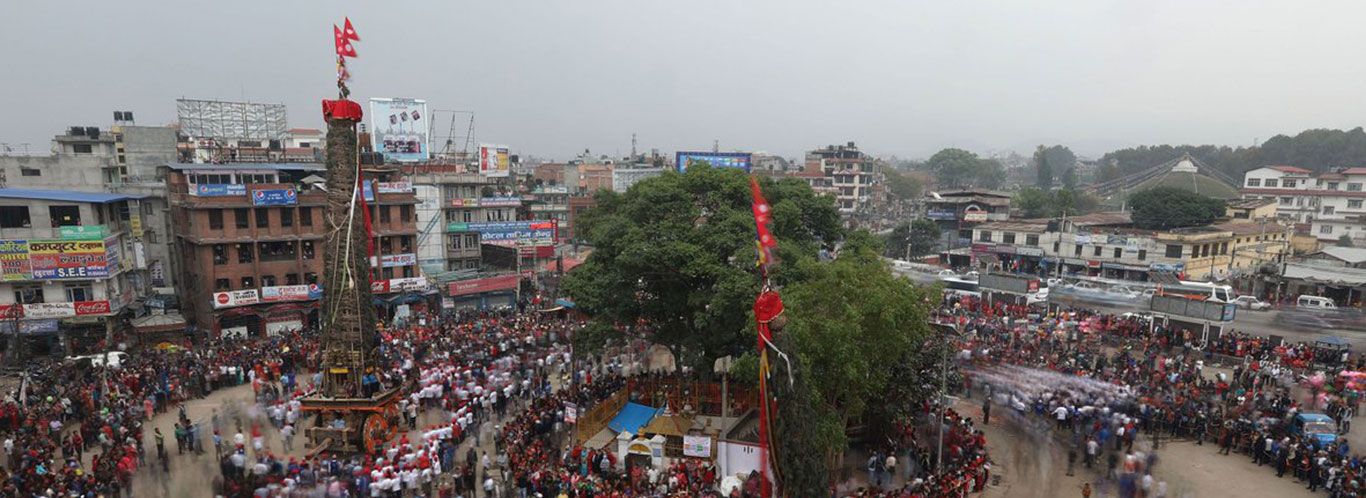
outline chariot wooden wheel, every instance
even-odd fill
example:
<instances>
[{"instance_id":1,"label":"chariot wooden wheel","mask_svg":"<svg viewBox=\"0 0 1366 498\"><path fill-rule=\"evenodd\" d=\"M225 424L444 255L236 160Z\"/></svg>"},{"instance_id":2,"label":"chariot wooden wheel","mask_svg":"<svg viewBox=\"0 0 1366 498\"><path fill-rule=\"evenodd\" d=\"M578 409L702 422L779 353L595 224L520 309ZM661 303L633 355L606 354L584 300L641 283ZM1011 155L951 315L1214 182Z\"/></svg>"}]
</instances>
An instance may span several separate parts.
<instances>
[{"instance_id":1,"label":"chariot wooden wheel","mask_svg":"<svg viewBox=\"0 0 1366 498\"><path fill-rule=\"evenodd\" d=\"M369 414L363 425L362 432L362 441L366 452L372 455L376 453L389 438L391 429L388 421L380 414Z\"/></svg>"}]
</instances>

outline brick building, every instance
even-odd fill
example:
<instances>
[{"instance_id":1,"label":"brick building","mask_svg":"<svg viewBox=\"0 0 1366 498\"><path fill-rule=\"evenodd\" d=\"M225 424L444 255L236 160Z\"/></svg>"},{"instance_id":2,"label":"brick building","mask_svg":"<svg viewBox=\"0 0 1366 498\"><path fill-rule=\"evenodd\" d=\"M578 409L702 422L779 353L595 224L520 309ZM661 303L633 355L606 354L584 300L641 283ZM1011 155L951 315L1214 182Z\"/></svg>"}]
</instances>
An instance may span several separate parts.
<instances>
[{"instance_id":1,"label":"brick building","mask_svg":"<svg viewBox=\"0 0 1366 498\"><path fill-rule=\"evenodd\" d=\"M318 321L318 300L321 296L322 250L326 201L320 176L325 168L318 163L234 163L230 164L170 164L166 173L178 274L182 279L181 304L189 322L201 333L211 336L257 336L306 327ZM375 238L375 277L372 286L378 301L392 300L394 294L425 291L427 286L418 269L416 254L415 198L410 185L397 180L395 170L366 170L366 191Z\"/></svg>"}]
</instances>

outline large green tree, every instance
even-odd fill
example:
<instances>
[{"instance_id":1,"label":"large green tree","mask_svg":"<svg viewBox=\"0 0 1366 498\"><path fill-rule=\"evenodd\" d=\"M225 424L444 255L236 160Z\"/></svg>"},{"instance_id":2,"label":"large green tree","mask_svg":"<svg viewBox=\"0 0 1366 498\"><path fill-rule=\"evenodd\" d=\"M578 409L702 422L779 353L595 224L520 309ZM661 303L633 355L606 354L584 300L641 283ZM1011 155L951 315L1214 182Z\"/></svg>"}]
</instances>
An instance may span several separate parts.
<instances>
[{"instance_id":1,"label":"large green tree","mask_svg":"<svg viewBox=\"0 0 1366 498\"><path fill-rule=\"evenodd\" d=\"M594 250L582 265L566 275L564 289L582 310L603 324L635 324L643 319L652 341L669 347L681 363L709 373L713 359L753 349L753 329L747 314L759 287L755 273L755 224L750 210L751 196L747 177L740 170L712 168L701 164L688 168L686 173L667 173L638 183L624 193L598 192L597 205L576 221L576 231ZM776 253L782 262L774 276L778 283L798 277L801 259L813 259L821 246L841 238L840 217L831 197L815 195L804 181L790 179L777 182L761 180L764 194L773 208L773 233L781 243ZM613 332L601 326L595 328L594 343L611 339Z\"/></svg>"},{"instance_id":2,"label":"large green tree","mask_svg":"<svg viewBox=\"0 0 1366 498\"><path fill-rule=\"evenodd\" d=\"M934 174L937 184L942 187L957 188L979 187L992 189L999 188L1005 180L1006 174L1004 167L997 160L981 158L972 152L954 148L940 150L927 161L925 166Z\"/></svg>"},{"instance_id":3,"label":"large green tree","mask_svg":"<svg viewBox=\"0 0 1366 498\"><path fill-rule=\"evenodd\" d=\"M927 219L917 219L910 223L903 223L894 228L885 241L885 256L900 259L909 256L923 256L933 252L940 236L941 232L938 226L934 221Z\"/></svg>"},{"instance_id":4,"label":"large green tree","mask_svg":"<svg viewBox=\"0 0 1366 498\"><path fill-rule=\"evenodd\" d=\"M909 173L889 168L884 170L887 182L888 190L891 196L899 200L913 200L917 199L922 195L924 186L922 182L917 178Z\"/></svg>"},{"instance_id":5,"label":"large green tree","mask_svg":"<svg viewBox=\"0 0 1366 498\"><path fill-rule=\"evenodd\" d=\"M1046 149L1043 145L1039 145L1034 153L1033 160L1036 171L1036 186L1041 189L1051 189L1053 183L1054 175L1053 169L1046 154Z\"/></svg>"},{"instance_id":6,"label":"large green tree","mask_svg":"<svg viewBox=\"0 0 1366 498\"><path fill-rule=\"evenodd\" d=\"M1141 191L1130 196L1128 201L1132 210L1131 218L1136 227L1148 229L1168 229L1206 225L1225 214L1225 202L1182 189L1167 187L1160 187Z\"/></svg>"}]
</instances>

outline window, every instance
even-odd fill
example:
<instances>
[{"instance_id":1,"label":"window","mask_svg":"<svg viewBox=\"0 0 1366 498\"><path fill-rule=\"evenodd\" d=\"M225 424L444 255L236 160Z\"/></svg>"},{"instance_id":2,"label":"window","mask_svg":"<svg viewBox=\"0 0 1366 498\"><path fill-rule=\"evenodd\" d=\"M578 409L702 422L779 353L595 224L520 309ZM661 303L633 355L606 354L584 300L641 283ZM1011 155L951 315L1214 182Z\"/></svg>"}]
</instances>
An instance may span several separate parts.
<instances>
[{"instance_id":1,"label":"window","mask_svg":"<svg viewBox=\"0 0 1366 498\"><path fill-rule=\"evenodd\" d=\"M213 263L216 265L223 265L227 263L226 246L223 244L214 244L212 247Z\"/></svg>"},{"instance_id":2,"label":"window","mask_svg":"<svg viewBox=\"0 0 1366 498\"><path fill-rule=\"evenodd\" d=\"M1093 255L1097 257L1101 256L1103 248L1103 247L1098 245L1093 247Z\"/></svg>"},{"instance_id":3,"label":"window","mask_svg":"<svg viewBox=\"0 0 1366 498\"><path fill-rule=\"evenodd\" d=\"M461 215L462 221L467 222L472 222L474 217L472 210L462 210Z\"/></svg>"},{"instance_id":4,"label":"window","mask_svg":"<svg viewBox=\"0 0 1366 498\"><path fill-rule=\"evenodd\" d=\"M1293 179L1283 179L1282 184L1283 188L1295 188L1297 185L1297 181Z\"/></svg>"},{"instance_id":5,"label":"window","mask_svg":"<svg viewBox=\"0 0 1366 498\"><path fill-rule=\"evenodd\" d=\"M1257 178L1247 178L1247 187L1260 187L1261 183L1261 179Z\"/></svg>"},{"instance_id":6,"label":"window","mask_svg":"<svg viewBox=\"0 0 1366 498\"><path fill-rule=\"evenodd\" d=\"M241 284L243 289L251 289L255 288L255 281L254 277L250 276L245 276L241 278Z\"/></svg>"},{"instance_id":7,"label":"window","mask_svg":"<svg viewBox=\"0 0 1366 498\"><path fill-rule=\"evenodd\" d=\"M1146 260L1146 249L1140 249L1139 251L1138 249L1137 259L1140 261Z\"/></svg>"},{"instance_id":8,"label":"window","mask_svg":"<svg viewBox=\"0 0 1366 498\"><path fill-rule=\"evenodd\" d=\"M412 206L408 205L402 205L399 207L400 219L401 222L406 223L412 221Z\"/></svg>"},{"instance_id":9,"label":"window","mask_svg":"<svg viewBox=\"0 0 1366 498\"><path fill-rule=\"evenodd\" d=\"M80 226L81 220L79 206L69 205L65 206L61 205L53 205L48 208L52 227L71 226Z\"/></svg>"},{"instance_id":10,"label":"window","mask_svg":"<svg viewBox=\"0 0 1366 498\"><path fill-rule=\"evenodd\" d=\"M979 235L979 241L988 242L992 241L993 235L991 231L981 231Z\"/></svg>"},{"instance_id":11,"label":"window","mask_svg":"<svg viewBox=\"0 0 1366 498\"><path fill-rule=\"evenodd\" d=\"M220 292L227 291L231 290L229 279L225 278L219 278L215 280L215 291Z\"/></svg>"},{"instance_id":12,"label":"window","mask_svg":"<svg viewBox=\"0 0 1366 498\"><path fill-rule=\"evenodd\" d=\"M413 251L413 236L400 236L400 252L405 253L409 253Z\"/></svg>"},{"instance_id":13,"label":"window","mask_svg":"<svg viewBox=\"0 0 1366 498\"><path fill-rule=\"evenodd\" d=\"M1204 244L1200 246L1200 252L1199 257L1206 257L1210 255L1210 251L1211 247L1210 244Z\"/></svg>"},{"instance_id":14,"label":"window","mask_svg":"<svg viewBox=\"0 0 1366 498\"><path fill-rule=\"evenodd\" d=\"M305 283L310 285L315 284L318 282L317 274L313 272L306 272L304 275Z\"/></svg>"},{"instance_id":15,"label":"window","mask_svg":"<svg viewBox=\"0 0 1366 498\"><path fill-rule=\"evenodd\" d=\"M1060 241L1055 241L1053 244L1053 253L1056 254L1060 252Z\"/></svg>"},{"instance_id":16,"label":"window","mask_svg":"<svg viewBox=\"0 0 1366 498\"><path fill-rule=\"evenodd\" d=\"M1335 207L1333 206L1323 206L1323 214L1327 215L1331 215L1335 213Z\"/></svg>"},{"instance_id":17,"label":"window","mask_svg":"<svg viewBox=\"0 0 1366 498\"><path fill-rule=\"evenodd\" d=\"M256 222L256 228L264 228L268 226L269 216L269 208L255 208Z\"/></svg>"},{"instance_id":18,"label":"window","mask_svg":"<svg viewBox=\"0 0 1366 498\"><path fill-rule=\"evenodd\" d=\"M1083 246L1080 244L1076 244L1074 250L1074 256L1080 257L1082 254Z\"/></svg>"},{"instance_id":19,"label":"window","mask_svg":"<svg viewBox=\"0 0 1366 498\"><path fill-rule=\"evenodd\" d=\"M1224 242L1220 244L1219 251L1219 255L1226 255L1228 252L1228 242Z\"/></svg>"},{"instance_id":20,"label":"window","mask_svg":"<svg viewBox=\"0 0 1366 498\"><path fill-rule=\"evenodd\" d=\"M1339 184L1339 182L1328 182L1327 185L1327 189L1332 190L1338 190Z\"/></svg>"},{"instance_id":21,"label":"window","mask_svg":"<svg viewBox=\"0 0 1366 498\"><path fill-rule=\"evenodd\" d=\"M0 228L30 228L31 224L29 211L26 206L0 206Z\"/></svg>"},{"instance_id":22,"label":"window","mask_svg":"<svg viewBox=\"0 0 1366 498\"><path fill-rule=\"evenodd\" d=\"M44 298L41 285L14 286L14 288L15 302L19 304L25 304L44 303Z\"/></svg>"},{"instance_id":23,"label":"window","mask_svg":"<svg viewBox=\"0 0 1366 498\"><path fill-rule=\"evenodd\" d=\"M280 222L282 227L292 227L294 223L294 213L293 208L282 208L279 210L281 219Z\"/></svg>"},{"instance_id":24,"label":"window","mask_svg":"<svg viewBox=\"0 0 1366 498\"><path fill-rule=\"evenodd\" d=\"M239 263L251 263L254 259L254 255L251 243L240 243L236 245Z\"/></svg>"},{"instance_id":25,"label":"window","mask_svg":"<svg viewBox=\"0 0 1366 498\"><path fill-rule=\"evenodd\" d=\"M93 154L93 146L90 144L73 144L73 152L76 154Z\"/></svg>"},{"instance_id":26,"label":"window","mask_svg":"<svg viewBox=\"0 0 1366 498\"><path fill-rule=\"evenodd\" d=\"M393 237L382 237L380 245L382 253L387 254L391 254L393 247Z\"/></svg>"},{"instance_id":27,"label":"window","mask_svg":"<svg viewBox=\"0 0 1366 498\"><path fill-rule=\"evenodd\" d=\"M210 229L219 230L223 229L223 211L219 209L208 210L209 226Z\"/></svg>"},{"instance_id":28,"label":"window","mask_svg":"<svg viewBox=\"0 0 1366 498\"><path fill-rule=\"evenodd\" d=\"M1328 225L1324 224L1326 225L1321 225L1320 228L1319 233L1322 234L1331 234L1333 231L1333 227L1332 225Z\"/></svg>"},{"instance_id":29,"label":"window","mask_svg":"<svg viewBox=\"0 0 1366 498\"><path fill-rule=\"evenodd\" d=\"M1294 197L1280 197L1280 204L1283 205L1287 206L1292 205L1294 201Z\"/></svg>"},{"instance_id":30,"label":"window","mask_svg":"<svg viewBox=\"0 0 1366 498\"><path fill-rule=\"evenodd\" d=\"M314 259L315 254L313 241L309 240L301 242L302 247L303 259L308 260Z\"/></svg>"},{"instance_id":31,"label":"window","mask_svg":"<svg viewBox=\"0 0 1366 498\"><path fill-rule=\"evenodd\" d=\"M236 208L234 211L235 224L237 229L245 229L249 228L249 210L246 208Z\"/></svg>"},{"instance_id":32,"label":"window","mask_svg":"<svg viewBox=\"0 0 1366 498\"><path fill-rule=\"evenodd\" d=\"M145 231L145 237L147 242L151 244L155 244L159 243L158 238L156 232L149 229Z\"/></svg>"},{"instance_id":33,"label":"window","mask_svg":"<svg viewBox=\"0 0 1366 498\"><path fill-rule=\"evenodd\" d=\"M1116 247L1113 250L1113 258L1118 259L1122 257L1122 248Z\"/></svg>"},{"instance_id":34,"label":"window","mask_svg":"<svg viewBox=\"0 0 1366 498\"><path fill-rule=\"evenodd\" d=\"M479 234L475 233L471 234L465 234L465 246L471 248L475 248L479 246L480 242Z\"/></svg>"},{"instance_id":35,"label":"window","mask_svg":"<svg viewBox=\"0 0 1366 498\"><path fill-rule=\"evenodd\" d=\"M414 266L402 266L402 272L403 278L413 278L414 276L413 272Z\"/></svg>"},{"instance_id":36,"label":"window","mask_svg":"<svg viewBox=\"0 0 1366 498\"><path fill-rule=\"evenodd\" d=\"M1264 179L1264 186L1267 188L1274 188L1278 186L1278 179Z\"/></svg>"},{"instance_id":37,"label":"window","mask_svg":"<svg viewBox=\"0 0 1366 498\"><path fill-rule=\"evenodd\" d=\"M1354 199L1352 200L1348 200L1347 205L1347 209L1358 209L1362 208L1363 201L1359 199Z\"/></svg>"},{"instance_id":38,"label":"window","mask_svg":"<svg viewBox=\"0 0 1366 498\"><path fill-rule=\"evenodd\" d=\"M151 202L141 202L141 211L143 215L148 216L154 214L155 209Z\"/></svg>"},{"instance_id":39,"label":"window","mask_svg":"<svg viewBox=\"0 0 1366 498\"><path fill-rule=\"evenodd\" d=\"M274 275L261 275L261 282L263 287L273 287L277 285L276 279Z\"/></svg>"},{"instance_id":40,"label":"window","mask_svg":"<svg viewBox=\"0 0 1366 498\"><path fill-rule=\"evenodd\" d=\"M1039 236L1036 234L1026 234L1026 240L1025 244L1028 246L1037 247L1039 244Z\"/></svg>"},{"instance_id":41,"label":"window","mask_svg":"<svg viewBox=\"0 0 1366 498\"><path fill-rule=\"evenodd\" d=\"M88 284L84 285L78 284L68 284L64 286L66 298L68 302L75 302L90 301L94 300L94 295L92 287Z\"/></svg>"},{"instance_id":42,"label":"window","mask_svg":"<svg viewBox=\"0 0 1366 498\"><path fill-rule=\"evenodd\" d=\"M299 207L300 222L301 226L308 227L313 226L312 209L311 207Z\"/></svg>"},{"instance_id":43,"label":"window","mask_svg":"<svg viewBox=\"0 0 1366 498\"><path fill-rule=\"evenodd\" d=\"M291 286L296 285L300 285L300 277L298 273L289 273L285 275L286 280L286 284Z\"/></svg>"},{"instance_id":44,"label":"window","mask_svg":"<svg viewBox=\"0 0 1366 498\"><path fill-rule=\"evenodd\" d=\"M1181 258L1183 251L1183 246L1175 244L1167 244L1165 248L1164 256L1168 258Z\"/></svg>"},{"instance_id":45,"label":"window","mask_svg":"<svg viewBox=\"0 0 1366 498\"><path fill-rule=\"evenodd\" d=\"M21 176L32 177L41 176L41 170L32 168L21 167L20 170Z\"/></svg>"},{"instance_id":46,"label":"window","mask_svg":"<svg viewBox=\"0 0 1366 498\"><path fill-rule=\"evenodd\" d=\"M1346 190L1356 192L1362 190L1362 184L1358 182L1349 182L1346 186Z\"/></svg>"},{"instance_id":47,"label":"window","mask_svg":"<svg viewBox=\"0 0 1366 498\"><path fill-rule=\"evenodd\" d=\"M392 267L387 268L382 268L382 278L386 280L393 279L394 277L394 272Z\"/></svg>"},{"instance_id":48,"label":"window","mask_svg":"<svg viewBox=\"0 0 1366 498\"><path fill-rule=\"evenodd\" d=\"M258 242L258 256L261 262L285 261L294 260L296 245L293 241L277 241L273 242Z\"/></svg>"},{"instance_id":49,"label":"window","mask_svg":"<svg viewBox=\"0 0 1366 498\"><path fill-rule=\"evenodd\" d=\"M1003 243L1008 244L1016 244L1016 234L1012 232L1003 232Z\"/></svg>"},{"instance_id":50,"label":"window","mask_svg":"<svg viewBox=\"0 0 1366 498\"><path fill-rule=\"evenodd\" d=\"M391 220L391 211L392 206L384 205L386 206L380 206L379 213L380 211L380 223L389 223Z\"/></svg>"}]
</instances>

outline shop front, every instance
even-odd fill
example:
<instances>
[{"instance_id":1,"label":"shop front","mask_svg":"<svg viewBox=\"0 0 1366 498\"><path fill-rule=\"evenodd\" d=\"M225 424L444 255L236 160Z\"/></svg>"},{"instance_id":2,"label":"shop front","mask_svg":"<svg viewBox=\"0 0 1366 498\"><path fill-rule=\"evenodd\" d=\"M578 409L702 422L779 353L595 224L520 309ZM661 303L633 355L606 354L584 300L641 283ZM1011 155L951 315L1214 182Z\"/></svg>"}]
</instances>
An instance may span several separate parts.
<instances>
[{"instance_id":1,"label":"shop front","mask_svg":"<svg viewBox=\"0 0 1366 498\"><path fill-rule=\"evenodd\" d=\"M516 274L509 274L492 277L464 280L452 282L447 286L448 297L452 300L453 308L457 310L488 309L494 309L502 307L514 307L517 303L517 293L521 280L520 276Z\"/></svg>"}]
</instances>

